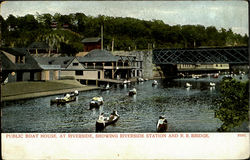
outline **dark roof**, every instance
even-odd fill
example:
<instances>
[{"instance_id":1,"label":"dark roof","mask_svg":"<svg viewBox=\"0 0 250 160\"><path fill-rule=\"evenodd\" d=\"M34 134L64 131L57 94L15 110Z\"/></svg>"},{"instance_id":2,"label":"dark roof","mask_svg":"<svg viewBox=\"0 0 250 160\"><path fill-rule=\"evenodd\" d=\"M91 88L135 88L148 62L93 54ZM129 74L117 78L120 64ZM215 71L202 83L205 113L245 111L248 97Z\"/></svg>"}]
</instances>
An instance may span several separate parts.
<instances>
[{"instance_id":1,"label":"dark roof","mask_svg":"<svg viewBox=\"0 0 250 160\"><path fill-rule=\"evenodd\" d=\"M8 71L12 71L16 70L16 68L15 64L10 61L4 53L0 52L0 56L1 62L2 63L1 66L3 71L10 70Z\"/></svg>"},{"instance_id":2,"label":"dark roof","mask_svg":"<svg viewBox=\"0 0 250 160\"><path fill-rule=\"evenodd\" d=\"M115 62L119 60L120 58L117 56L112 55L111 53L105 50L95 49L91 51L85 56L83 57L78 57L79 61L82 62Z\"/></svg>"},{"instance_id":3,"label":"dark roof","mask_svg":"<svg viewBox=\"0 0 250 160\"><path fill-rule=\"evenodd\" d=\"M0 49L10 54L17 56L23 56L27 54L28 54L28 52L26 48L2 48Z\"/></svg>"},{"instance_id":4,"label":"dark roof","mask_svg":"<svg viewBox=\"0 0 250 160\"><path fill-rule=\"evenodd\" d=\"M44 42L34 42L28 46L28 49L49 49L50 48L49 45Z\"/></svg>"},{"instance_id":5,"label":"dark roof","mask_svg":"<svg viewBox=\"0 0 250 160\"><path fill-rule=\"evenodd\" d=\"M76 58L74 57L36 57L35 60L41 65L60 65L62 69L63 68L67 68L70 63Z\"/></svg>"},{"instance_id":6,"label":"dark roof","mask_svg":"<svg viewBox=\"0 0 250 160\"><path fill-rule=\"evenodd\" d=\"M90 38L86 38L81 41L83 43L89 43L98 42L102 39L98 37L92 37Z\"/></svg>"},{"instance_id":7,"label":"dark roof","mask_svg":"<svg viewBox=\"0 0 250 160\"><path fill-rule=\"evenodd\" d=\"M24 64L16 63L17 69L20 70L42 70L42 69L38 64L34 58L29 54L26 54L25 58L25 62Z\"/></svg>"},{"instance_id":8,"label":"dark roof","mask_svg":"<svg viewBox=\"0 0 250 160\"><path fill-rule=\"evenodd\" d=\"M2 50L6 52L15 56L25 56L25 63L16 63L14 64L16 68L16 70L41 70L41 68L35 60L27 51L25 48L3 48Z\"/></svg>"}]
</instances>

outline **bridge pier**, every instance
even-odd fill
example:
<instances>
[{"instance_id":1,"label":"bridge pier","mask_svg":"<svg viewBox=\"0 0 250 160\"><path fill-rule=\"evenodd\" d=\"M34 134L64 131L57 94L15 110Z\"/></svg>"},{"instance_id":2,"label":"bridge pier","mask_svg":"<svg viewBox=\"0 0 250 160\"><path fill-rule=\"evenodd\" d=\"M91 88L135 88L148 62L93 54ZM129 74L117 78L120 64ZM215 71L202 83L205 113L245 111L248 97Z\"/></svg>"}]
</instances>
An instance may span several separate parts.
<instances>
[{"instance_id":1,"label":"bridge pier","mask_svg":"<svg viewBox=\"0 0 250 160\"><path fill-rule=\"evenodd\" d=\"M178 73L177 65L175 64L163 64L165 65L160 65L161 69L163 72L165 78L168 79L173 79L177 78L177 71Z\"/></svg>"}]
</instances>

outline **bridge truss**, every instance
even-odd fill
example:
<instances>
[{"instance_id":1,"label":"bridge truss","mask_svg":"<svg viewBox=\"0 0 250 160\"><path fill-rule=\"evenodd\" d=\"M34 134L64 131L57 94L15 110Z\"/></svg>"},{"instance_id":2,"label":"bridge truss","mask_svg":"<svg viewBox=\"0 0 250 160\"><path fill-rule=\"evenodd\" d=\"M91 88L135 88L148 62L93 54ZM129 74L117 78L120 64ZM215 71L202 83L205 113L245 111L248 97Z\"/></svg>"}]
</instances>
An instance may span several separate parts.
<instances>
[{"instance_id":1,"label":"bridge truss","mask_svg":"<svg viewBox=\"0 0 250 160\"><path fill-rule=\"evenodd\" d=\"M223 48L200 48L190 49L184 48L186 49L154 49L153 52L153 63L158 65L165 64L219 64L223 63L236 64L248 64L249 62L248 55L249 57L248 48L249 47L225 47Z\"/></svg>"}]
</instances>

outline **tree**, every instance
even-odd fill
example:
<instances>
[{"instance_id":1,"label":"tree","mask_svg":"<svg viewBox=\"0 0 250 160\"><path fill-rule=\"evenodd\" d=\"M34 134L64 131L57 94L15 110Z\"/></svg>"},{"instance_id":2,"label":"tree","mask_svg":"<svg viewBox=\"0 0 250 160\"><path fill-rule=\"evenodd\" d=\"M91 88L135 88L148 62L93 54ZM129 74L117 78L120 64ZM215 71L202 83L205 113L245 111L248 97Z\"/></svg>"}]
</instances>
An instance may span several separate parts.
<instances>
[{"instance_id":1,"label":"tree","mask_svg":"<svg viewBox=\"0 0 250 160\"><path fill-rule=\"evenodd\" d=\"M223 28L218 31L214 26L205 27L201 25L185 25L181 26L179 25L171 26L165 23L161 20L150 20L152 21L140 20L135 18L125 17L126 18L100 15L96 17L86 15L82 13L78 13L66 15L62 15L56 12L53 16L49 14L43 14L39 15L37 12L36 18L32 15L29 14L21 17L16 17L10 14L6 21L5 27L3 19L2 30L6 46L17 46L24 47L35 41L45 40L52 46L57 47L59 52L61 42L68 44L79 49L77 46L80 44L83 37L81 35L85 37L101 37L101 25L104 25L104 46L111 45L112 40L115 39L115 43L116 49L127 50L128 48L133 49L145 49L154 44L154 48L191 48L203 46L209 46L248 45L248 36L244 35L236 34L230 29L228 31ZM52 30L51 26L52 22L57 22L57 30ZM62 25L69 25L65 30ZM6 27L10 26L10 32Z\"/></svg>"},{"instance_id":2,"label":"tree","mask_svg":"<svg viewBox=\"0 0 250 160\"><path fill-rule=\"evenodd\" d=\"M249 121L248 113L249 107L249 81L245 82L241 82L234 79L224 79L221 84L220 86L221 92L221 97L218 101L218 107L219 107L215 112L215 117L220 119L223 123L221 127L217 129L219 130L217 131L229 131L233 128L240 125L245 121Z\"/></svg>"},{"instance_id":3,"label":"tree","mask_svg":"<svg viewBox=\"0 0 250 160\"><path fill-rule=\"evenodd\" d=\"M219 35L217 30L214 26L210 26L206 28L206 31L207 39L206 39L208 47L209 46L217 46L217 42L219 37L217 36Z\"/></svg>"},{"instance_id":4,"label":"tree","mask_svg":"<svg viewBox=\"0 0 250 160\"><path fill-rule=\"evenodd\" d=\"M43 14L41 15L37 14L36 18L40 24L41 22L43 26L44 25L46 28L50 28L52 23L52 15L50 14Z\"/></svg>"}]
</instances>

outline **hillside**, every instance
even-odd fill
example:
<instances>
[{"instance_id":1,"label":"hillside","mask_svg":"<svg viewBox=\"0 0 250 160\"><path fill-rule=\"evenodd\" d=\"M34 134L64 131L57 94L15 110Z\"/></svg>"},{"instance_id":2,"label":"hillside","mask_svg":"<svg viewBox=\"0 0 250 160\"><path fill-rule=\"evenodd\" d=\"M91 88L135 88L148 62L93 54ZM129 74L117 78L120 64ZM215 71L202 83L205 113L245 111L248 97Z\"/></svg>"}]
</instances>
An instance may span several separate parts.
<instances>
[{"instance_id":1,"label":"hillside","mask_svg":"<svg viewBox=\"0 0 250 160\"><path fill-rule=\"evenodd\" d=\"M85 37L100 37L100 29L102 24L104 27L104 48L111 49L112 40L114 39L114 50L141 50L151 48L194 48L204 46L236 46L247 45L248 41L248 35L243 36L239 34L233 33L231 29L227 30L223 28L218 29L213 26L206 27L201 25L179 25L171 26L160 20L154 20L148 21L132 18L111 17L99 15L98 17L87 16L82 13L78 13L67 15L62 15L57 13L53 15L49 14L35 15L26 15L22 17L16 17L11 15L6 19L0 17L3 42L4 46L9 47L26 47L34 41L46 41L51 47L56 48L61 52L69 54L74 54L83 50L83 46L80 41Z\"/></svg>"}]
</instances>

